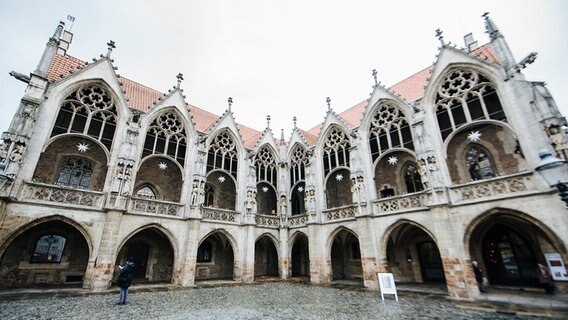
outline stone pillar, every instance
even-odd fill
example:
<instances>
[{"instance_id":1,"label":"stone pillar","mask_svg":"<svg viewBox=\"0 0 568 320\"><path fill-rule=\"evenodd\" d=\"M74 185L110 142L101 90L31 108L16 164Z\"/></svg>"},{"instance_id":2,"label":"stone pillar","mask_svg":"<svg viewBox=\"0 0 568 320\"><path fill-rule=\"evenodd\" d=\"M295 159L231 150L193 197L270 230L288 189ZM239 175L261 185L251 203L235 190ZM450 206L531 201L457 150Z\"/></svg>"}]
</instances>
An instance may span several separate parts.
<instances>
[{"instance_id":1,"label":"stone pillar","mask_svg":"<svg viewBox=\"0 0 568 320\"><path fill-rule=\"evenodd\" d=\"M324 254L325 250L321 248L322 245L325 246L325 244L320 244L321 242L318 236L318 225L313 223L307 223L307 234L309 241L308 247L309 245L310 281L316 284L325 283L329 283L331 279L331 267Z\"/></svg>"},{"instance_id":2,"label":"stone pillar","mask_svg":"<svg viewBox=\"0 0 568 320\"><path fill-rule=\"evenodd\" d=\"M175 269L172 279L172 282L184 286L193 286L195 283L196 260L199 241L198 237L200 226L200 220L192 220L187 221L187 240L185 246L185 253L179 258L183 257L183 261L181 261L181 265L177 273Z\"/></svg>"},{"instance_id":3,"label":"stone pillar","mask_svg":"<svg viewBox=\"0 0 568 320\"><path fill-rule=\"evenodd\" d=\"M245 235L243 238L244 242L241 246L242 250L241 256L243 257L242 262L242 270L241 281L249 283L254 281L254 273L255 251L255 224L248 224L243 227L243 231Z\"/></svg>"},{"instance_id":4,"label":"stone pillar","mask_svg":"<svg viewBox=\"0 0 568 320\"><path fill-rule=\"evenodd\" d=\"M377 256L378 253L374 237L375 233L372 227L373 225L372 217L366 216L367 217L358 218L357 222L362 231L359 235L359 243L361 255L361 262L364 286L371 289L377 290L378 286L377 271L378 273Z\"/></svg>"},{"instance_id":5,"label":"stone pillar","mask_svg":"<svg viewBox=\"0 0 568 320\"><path fill-rule=\"evenodd\" d=\"M118 238L122 216L122 211L108 211L105 216L104 226L98 253L95 262L90 261L85 274L86 281L90 284L91 291L98 292L106 291L110 285L114 271L118 243Z\"/></svg>"},{"instance_id":6,"label":"stone pillar","mask_svg":"<svg viewBox=\"0 0 568 320\"><path fill-rule=\"evenodd\" d=\"M289 231L287 227L284 227L279 229L280 246L280 250L279 257L280 255L279 263L280 275L281 279L286 279L290 278L290 255L288 239L289 239Z\"/></svg>"},{"instance_id":7,"label":"stone pillar","mask_svg":"<svg viewBox=\"0 0 568 320\"><path fill-rule=\"evenodd\" d=\"M448 292L451 297L465 299L469 298L473 295L479 294L473 275L473 272L466 262L470 262L469 260L465 261L457 257L446 256L442 255L442 260L445 278Z\"/></svg>"}]
</instances>

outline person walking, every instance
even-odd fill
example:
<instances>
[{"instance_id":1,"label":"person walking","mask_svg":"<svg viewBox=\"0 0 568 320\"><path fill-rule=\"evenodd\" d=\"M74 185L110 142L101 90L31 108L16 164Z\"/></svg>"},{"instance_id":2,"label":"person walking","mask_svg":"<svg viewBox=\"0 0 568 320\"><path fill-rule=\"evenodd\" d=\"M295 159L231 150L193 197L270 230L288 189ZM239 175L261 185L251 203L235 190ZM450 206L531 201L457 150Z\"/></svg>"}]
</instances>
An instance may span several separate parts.
<instances>
[{"instance_id":1,"label":"person walking","mask_svg":"<svg viewBox=\"0 0 568 320\"><path fill-rule=\"evenodd\" d=\"M472 261L472 265L475 277L476 280L478 285L479 291L483 293L486 292L486 291L483 286L483 275L482 271L479 266L477 261Z\"/></svg>"},{"instance_id":2,"label":"person walking","mask_svg":"<svg viewBox=\"0 0 568 320\"><path fill-rule=\"evenodd\" d=\"M549 270L546 266L541 263L537 263L537 271L539 283L544 287L546 294L551 295L555 294L554 293L554 289L553 280Z\"/></svg>"},{"instance_id":3,"label":"person walking","mask_svg":"<svg viewBox=\"0 0 568 320\"><path fill-rule=\"evenodd\" d=\"M120 272L119 270L119 275L117 279L117 284L120 288L119 303L118 301L117 305L122 305L126 304L128 289L131 284L133 276L133 270L135 266L134 262L132 257L128 257L125 266L119 266Z\"/></svg>"}]
</instances>

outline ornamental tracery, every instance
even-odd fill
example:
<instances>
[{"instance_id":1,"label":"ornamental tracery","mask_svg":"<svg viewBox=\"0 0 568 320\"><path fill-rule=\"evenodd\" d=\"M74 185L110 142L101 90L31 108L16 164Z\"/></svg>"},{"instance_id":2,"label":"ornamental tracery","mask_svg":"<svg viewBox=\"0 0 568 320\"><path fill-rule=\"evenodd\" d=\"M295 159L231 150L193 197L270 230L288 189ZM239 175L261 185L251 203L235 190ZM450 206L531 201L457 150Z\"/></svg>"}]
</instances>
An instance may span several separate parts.
<instances>
[{"instance_id":1,"label":"ornamental tracery","mask_svg":"<svg viewBox=\"0 0 568 320\"><path fill-rule=\"evenodd\" d=\"M162 154L169 155L183 166L185 161L185 157L187 146L187 137L183 124L176 114L172 112L166 112L156 117L149 127L147 132L143 150L143 157L153 154Z\"/></svg>"},{"instance_id":2,"label":"ornamental tracery","mask_svg":"<svg viewBox=\"0 0 568 320\"><path fill-rule=\"evenodd\" d=\"M117 124L117 112L115 103L112 97L102 86L95 84L85 84L74 91L65 98L62 103L50 137L68 133L76 133L85 134L101 142L110 151Z\"/></svg>"},{"instance_id":3,"label":"ornamental tracery","mask_svg":"<svg viewBox=\"0 0 568 320\"><path fill-rule=\"evenodd\" d=\"M369 130L370 134L369 142L373 161L374 161L383 153L392 148L405 148L413 150L414 149L412 139L411 131L405 116L400 110L400 109L389 103L384 103L377 108L371 121Z\"/></svg>"},{"instance_id":4,"label":"ornamental tracery","mask_svg":"<svg viewBox=\"0 0 568 320\"><path fill-rule=\"evenodd\" d=\"M302 181L306 179L306 175L305 171L306 167L309 163L309 155L307 149L301 146L302 145L297 145L294 149L291 155L290 160L290 176L291 186L295 185L298 181Z\"/></svg>"},{"instance_id":5,"label":"ornamental tracery","mask_svg":"<svg viewBox=\"0 0 568 320\"><path fill-rule=\"evenodd\" d=\"M438 88L435 101L436 107L436 115L441 135L444 140L455 130L463 125L478 120L489 119L507 122L507 119L494 86L486 77L471 69L457 69L448 73L442 83Z\"/></svg>"},{"instance_id":6,"label":"ornamental tracery","mask_svg":"<svg viewBox=\"0 0 568 320\"><path fill-rule=\"evenodd\" d=\"M237 178L238 154L234 140L228 132L225 131L218 134L211 142L208 153L207 168L207 173L215 169L221 169L227 171L235 178Z\"/></svg>"},{"instance_id":7,"label":"ornamental tracery","mask_svg":"<svg viewBox=\"0 0 568 320\"><path fill-rule=\"evenodd\" d=\"M338 167L349 167L349 154L350 142L348 136L342 131L338 128L332 128L326 137L323 149L323 153L324 175L326 175L334 169Z\"/></svg>"},{"instance_id":8,"label":"ornamental tracery","mask_svg":"<svg viewBox=\"0 0 568 320\"><path fill-rule=\"evenodd\" d=\"M277 184L277 173L276 162L273 154L268 146L264 146L256 153L254 162L256 169L256 182L267 181L274 186L278 185Z\"/></svg>"}]
</instances>

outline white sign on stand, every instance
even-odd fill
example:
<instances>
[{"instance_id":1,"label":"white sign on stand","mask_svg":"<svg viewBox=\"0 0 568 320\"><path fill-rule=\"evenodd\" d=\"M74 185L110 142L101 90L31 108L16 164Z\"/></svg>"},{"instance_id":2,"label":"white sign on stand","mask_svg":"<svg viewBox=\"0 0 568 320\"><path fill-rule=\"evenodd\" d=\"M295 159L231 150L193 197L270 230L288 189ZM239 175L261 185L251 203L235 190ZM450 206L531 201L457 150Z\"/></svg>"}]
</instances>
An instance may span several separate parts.
<instances>
[{"instance_id":1,"label":"white sign on stand","mask_svg":"<svg viewBox=\"0 0 568 320\"><path fill-rule=\"evenodd\" d=\"M554 281L568 281L568 273L566 269L562 258L559 253L544 253L551 274Z\"/></svg>"},{"instance_id":2,"label":"white sign on stand","mask_svg":"<svg viewBox=\"0 0 568 320\"><path fill-rule=\"evenodd\" d=\"M382 300L384 300L384 295L387 294L393 294L395 297L396 301L398 301L398 297L396 287L394 280L394 277L392 273L378 273L379 284L380 288L381 296Z\"/></svg>"}]
</instances>

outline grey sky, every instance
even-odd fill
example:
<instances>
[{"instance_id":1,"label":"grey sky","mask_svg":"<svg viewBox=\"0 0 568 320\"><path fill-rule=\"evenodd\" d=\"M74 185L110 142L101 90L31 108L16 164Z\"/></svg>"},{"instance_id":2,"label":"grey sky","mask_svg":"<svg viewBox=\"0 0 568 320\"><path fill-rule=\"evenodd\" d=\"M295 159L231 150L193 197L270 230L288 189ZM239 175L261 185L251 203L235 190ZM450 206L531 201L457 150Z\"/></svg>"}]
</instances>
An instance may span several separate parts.
<instances>
[{"instance_id":1,"label":"grey sky","mask_svg":"<svg viewBox=\"0 0 568 320\"><path fill-rule=\"evenodd\" d=\"M26 86L7 74L13 70L26 74L34 70L44 47L59 20L64 20L70 14L77 18L73 26L74 39L68 54L87 61L106 51L106 42L111 39L117 44L113 57L121 75L163 92L175 84L175 75L180 72L186 77L182 85L189 103L220 115L227 108L226 97L233 96L233 109L237 121L261 131L266 125L265 115L272 115L271 127L278 138L282 127L289 138L293 115L298 117L298 126L308 130L322 121L326 111L325 96L331 96L333 109L340 112L367 98L373 83L370 70L377 68L379 80L389 86L430 65L435 59L439 42L434 35L435 28L443 29L445 40L463 46L463 36L471 31L480 44L488 42L481 14L487 10L508 41L516 59L520 60L533 50L539 53L536 62L525 70L528 80L546 81L562 112L568 111L568 71L566 59L568 52L568 1L389 1L387 5L380 1L277 1L273 0L207 1L95 1L14 1L0 0L0 27L3 44L0 54L0 107L4 116L0 118L0 130L6 131Z\"/></svg>"}]
</instances>

